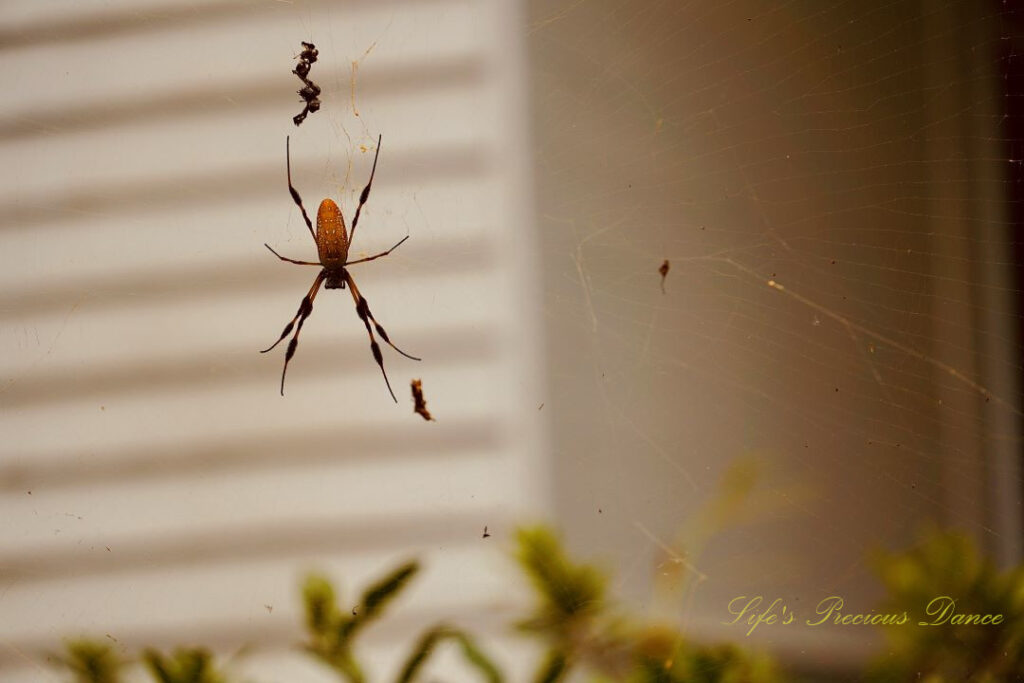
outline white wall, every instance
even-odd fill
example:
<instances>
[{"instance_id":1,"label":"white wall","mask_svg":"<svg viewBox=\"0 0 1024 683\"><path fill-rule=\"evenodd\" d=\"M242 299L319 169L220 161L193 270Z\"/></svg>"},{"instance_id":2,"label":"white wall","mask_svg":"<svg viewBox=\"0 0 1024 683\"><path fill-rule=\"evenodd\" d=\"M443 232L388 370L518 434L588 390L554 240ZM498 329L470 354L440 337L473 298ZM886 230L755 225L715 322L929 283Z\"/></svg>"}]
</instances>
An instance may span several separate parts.
<instances>
[{"instance_id":1,"label":"white wall","mask_svg":"<svg viewBox=\"0 0 1024 683\"><path fill-rule=\"evenodd\" d=\"M515 5L446 1L423 3L65 3L7 3L1 11L3 181L0 185L0 430L0 652L0 679L40 681L39 653L71 635L111 636L125 653L141 645L212 644L226 652L254 644L240 670L322 681L327 674L290 649L300 639L298 581L308 568L322 568L349 592L413 555L426 570L370 652L378 668L394 667L419 628L445 618L466 622L498 635L516 614L510 592L509 533L526 510L539 517L546 503L539 352L536 269L528 187L521 21ZM398 346L424 359L417 364L383 348L397 406L388 394L347 291L321 291L289 370L284 399L277 392L285 345L260 356L296 310L316 271L278 262L262 244L301 260L317 253L285 184L285 137L290 134L294 181L312 214L323 196L338 199L349 219L369 173L378 134L384 141L371 198L364 210L351 258L382 251L407 234L411 238L389 257L351 269L372 309ZM300 81L290 73L304 39L320 48L310 77L323 88L323 108L295 129ZM412 413L410 379L422 378L434 424Z\"/></svg>"}]
</instances>

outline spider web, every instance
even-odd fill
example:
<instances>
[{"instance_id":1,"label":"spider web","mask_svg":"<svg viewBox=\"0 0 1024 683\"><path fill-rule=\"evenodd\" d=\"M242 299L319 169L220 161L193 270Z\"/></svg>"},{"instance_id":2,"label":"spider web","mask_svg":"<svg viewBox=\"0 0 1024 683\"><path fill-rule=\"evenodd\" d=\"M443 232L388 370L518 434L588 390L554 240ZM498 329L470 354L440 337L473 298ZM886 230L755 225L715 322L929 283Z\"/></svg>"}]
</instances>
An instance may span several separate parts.
<instances>
[{"instance_id":1,"label":"spider web","mask_svg":"<svg viewBox=\"0 0 1024 683\"><path fill-rule=\"evenodd\" d=\"M906 547L927 524L966 529L1003 562L1019 561L1021 548L1019 239L1016 235L1019 120L1011 117L1020 87L1008 78L1020 47L1020 24L1007 3L803 2L649 3L568 1L536 9L530 35L538 79L533 89L540 224L546 280L545 300L558 509L579 549L615 556L623 592L647 606L728 638L742 635L723 626L728 600L740 595L780 597L800 613L831 593L843 596L850 612L868 612L878 596L867 557L877 547ZM776 631L761 636L806 662L818 646L853 661L870 648L869 633ZM731 467L753 474L759 492L725 524L708 518ZM651 579L670 574L673 559L686 558L687 600L651 603ZM663 295L658 269L668 259Z\"/></svg>"}]
</instances>

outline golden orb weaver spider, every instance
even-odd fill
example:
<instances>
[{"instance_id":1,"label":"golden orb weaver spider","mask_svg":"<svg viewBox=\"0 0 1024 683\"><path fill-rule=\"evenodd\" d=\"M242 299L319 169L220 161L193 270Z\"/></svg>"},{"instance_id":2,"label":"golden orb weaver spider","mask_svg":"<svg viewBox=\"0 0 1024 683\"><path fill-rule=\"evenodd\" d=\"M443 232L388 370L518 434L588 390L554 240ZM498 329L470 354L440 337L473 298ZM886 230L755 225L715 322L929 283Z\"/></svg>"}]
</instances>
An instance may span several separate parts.
<instances>
[{"instance_id":1,"label":"golden orb weaver spider","mask_svg":"<svg viewBox=\"0 0 1024 683\"><path fill-rule=\"evenodd\" d=\"M357 314L363 322L369 335L372 354L381 370L391 397L398 403L384 369L382 352L374 336L374 329L381 338L398 353L413 360L422 360L401 350L391 342L387 333L374 317L347 268L352 265L372 261L389 254L408 239L408 235L386 251L354 261L348 261L348 252L354 238L361 211L368 198L374 177L382 139L378 137L378 143L370 178L362 192L353 220L351 235L347 234L344 217L339 207L333 200L325 198L318 207L316 232L298 194L292 183L290 168L290 136L286 141L286 159L289 190L293 200L300 209L304 220L318 248L319 262L300 261L282 256L266 243L265 247L281 260L298 265L317 266L321 268L306 296L302 300L297 313L285 327L278 340L260 353L268 353L288 336L294 328L295 332L287 347L281 381L281 395L284 395L285 376L289 362L295 353L303 324L312 312L313 302L321 286L330 289L345 289L347 285L355 303Z\"/></svg>"}]
</instances>

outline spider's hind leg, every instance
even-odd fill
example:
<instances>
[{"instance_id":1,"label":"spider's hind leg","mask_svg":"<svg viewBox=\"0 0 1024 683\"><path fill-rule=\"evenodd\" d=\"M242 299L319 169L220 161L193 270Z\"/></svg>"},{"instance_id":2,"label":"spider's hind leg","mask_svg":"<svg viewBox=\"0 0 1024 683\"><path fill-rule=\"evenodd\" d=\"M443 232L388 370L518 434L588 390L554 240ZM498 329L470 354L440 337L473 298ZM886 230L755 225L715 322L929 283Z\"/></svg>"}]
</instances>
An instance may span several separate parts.
<instances>
[{"instance_id":1,"label":"spider's hind leg","mask_svg":"<svg viewBox=\"0 0 1024 683\"><path fill-rule=\"evenodd\" d=\"M392 343L384 328L378 322L373 315L369 308L367 300L363 297L356 287L351 275L347 275L347 279L353 291L353 295L356 300L357 312L362 320L368 325L367 318L372 321L375 329L382 339L398 353L412 360L421 361L422 359L411 355L405 352Z\"/></svg>"},{"instance_id":2,"label":"spider's hind leg","mask_svg":"<svg viewBox=\"0 0 1024 683\"><path fill-rule=\"evenodd\" d=\"M287 367L297 348L299 334L305 321L311 314L314 300L326 275L326 271L321 271L316 278L311 288L300 304L298 311L291 321L286 325L278 340L268 348L260 352L265 354L275 348L295 327L295 332L287 348L281 380L281 395L284 396L284 384Z\"/></svg>"},{"instance_id":3,"label":"spider's hind leg","mask_svg":"<svg viewBox=\"0 0 1024 683\"><path fill-rule=\"evenodd\" d=\"M350 274L346 271L344 276L356 305L356 311L366 328L370 338L371 350L375 360L382 372L388 389L393 399L397 404L397 399L394 394L384 368L382 352L373 334L374 327L383 340L402 355L414 360L421 360L400 350L391 342L382 326L375 320L369 310L367 301L360 293ZM369 324L372 319L373 327Z\"/></svg>"}]
</instances>

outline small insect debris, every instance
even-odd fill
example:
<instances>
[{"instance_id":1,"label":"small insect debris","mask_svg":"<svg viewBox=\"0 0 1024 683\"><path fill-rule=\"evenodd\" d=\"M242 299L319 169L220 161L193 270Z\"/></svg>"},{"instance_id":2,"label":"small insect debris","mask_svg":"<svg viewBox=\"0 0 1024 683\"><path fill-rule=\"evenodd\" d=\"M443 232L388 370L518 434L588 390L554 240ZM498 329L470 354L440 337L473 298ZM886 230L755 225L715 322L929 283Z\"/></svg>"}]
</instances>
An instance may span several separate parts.
<instances>
[{"instance_id":1,"label":"small insect debris","mask_svg":"<svg viewBox=\"0 0 1024 683\"><path fill-rule=\"evenodd\" d=\"M490 537L491 536L488 531L488 526L485 526L484 529L482 537L483 538L485 539Z\"/></svg>"},{"instance_id":2,"label":"small insect debris","mask_svg":"<svg viewBox=\"0 0 1024 683\"><path fill-rule=\"evenodd\" d=\"M426 401L423 394L422 383L420 379L413 379L411 382L411 390L414 403L414 412L420 415L427 421L436 421L431 415L426 406Z\"/></svg>"},{"instance_id":3,"label":"small insect debris","mask_svg":"<svg viewBox=\"0 0 1024 683\"><path fill-rule=\"evenodd\" d=\"M318 57L318 51L313 43L302 41L303 49L298 58L299 62L292 72L303 81L304 87L297 92L305 103L305 109L292 118L294 123L297 127L304 121L309 113L313 113L319 110L321 104L318 97L322 89L308 78L312 64L316 62Z\"/></svg>"},{"instance_id":4,"label":"small insect debris","mask_svg":"<svg viewBox=\"0 0 1024 683\"><path fill-rule=\"evenodd\" d=\"M666 293L665 286L665 280L670 269L670 264L669 260L665 259L661 265L658 270L661 276L661 288L664 295Z\"/></svg>"}]
</instances>

